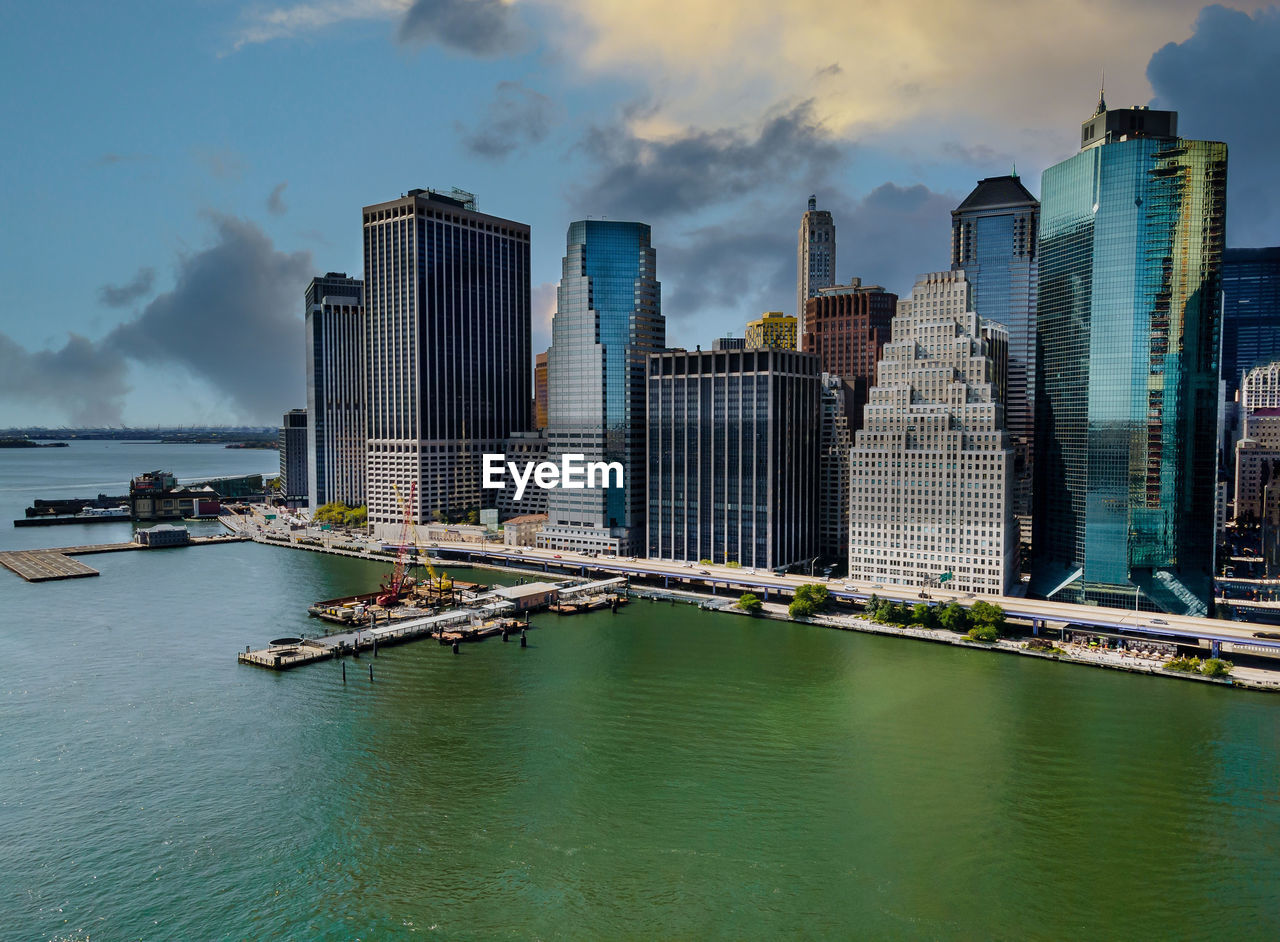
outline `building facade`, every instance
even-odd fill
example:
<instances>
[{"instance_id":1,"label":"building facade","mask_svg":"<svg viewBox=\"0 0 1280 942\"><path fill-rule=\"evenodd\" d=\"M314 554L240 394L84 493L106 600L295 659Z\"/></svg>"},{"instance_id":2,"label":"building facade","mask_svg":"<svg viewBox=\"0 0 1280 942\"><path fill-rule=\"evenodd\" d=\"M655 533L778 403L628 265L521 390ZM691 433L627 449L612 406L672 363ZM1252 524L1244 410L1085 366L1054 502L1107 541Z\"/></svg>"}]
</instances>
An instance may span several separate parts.
<instances>
[{"instance_id":1,"label":"building facade","mask_svg":"<svg viewBox=\"0 0 1280 942\"><path fill-rule=\"evenodd\" d=\"M971 307L980 318L1004 324L1009 334L1008 386L1006 400L1006 426L1014 452L1014 505L1023 544L1030 545L1034 456L1036 341L1037 246L1040 204L1024 186L1020 177L1015 174L983 179L952 213L951 268L964 271L971 293Z\"/></svg>"},{"instance_id":2,"label":"building facade","mask_svg":"<svg viewBox=\"0 0 1280 942\"><path fill-rule=\"evenodd\" d=\"M1280 246L1261 248L1229 248L1223 252L1222 275L1223 308L1222 317L1222 358L1221 375L1231 394L1239 390L1243 375L1255 367L1280 359Z\"/></svg>"},{"instance_id":3,"label":"building facade","mask_svg":"<svg viewBox=\"0 0 1280 942\"><path fill-rule=\"evenodd\" d=\"M876 384L871 390L862 427L856 434L851 463L849 575L853 579L910 586L937 586L983 595L1007 595L1017 579L1017 532L1012 500L1013 451L1004 428L1004 408L1000 398L1008 356L1008 334L1003 325L979 319L978 314L932 307L924 302L927 290L893 320L893 340L885 346ZM921 276L925 285L954 284L956 271Z\"/></svg>"},{"instance_id":4,"label":"building facade","mask_svg":"<svg viewBox=\"0 0 1280 942\"><path fill-rule=\"evenodd\" d=\"M549 413L548 446L551 461L565 454L583 454L587 461L619 462L624 471L621 485L611 476L609 485L574 490L557 487L548 494L548 523L537 539L540 547L592 552L631 553L644 544L645 496L645 371L648 354L665 347L665 326L649 225L633 222L586 220L569 224L548 358Z\"/></svg>"},{"instance_id":5,"label":"building facade","mask_svg":"<svg viewBox=\"0 0 1280 942\"><path fill-rule=\"evenodd\" d=\"M875 381L877 364L884 345L890 338L890 327L896 311L898 296L877 285L864 286L858 277L847 284L818 289L815 295L807 300L801 340L803 351L819 356L822 371L840 377L844 385L845 409L852 431L860 427L868 391Z\"/></svg>"},{"instance_id":6,"label":"building facade","mask_svg":"<svg viewBox=\"0 0 1280 942\"><path fill-rule=\"evenodd\" d=\"M1037 380L1033 591L1043 597L1190 614L1206 614L1211 592L1216 471L1220 271L1225 229L1226 145L1176 137L1176 113L1135 108L1109 112L1103 102L1082 127L1082 151L1043 173L1036 338L1041 355Z\"/></svg>"},{"instance_id":7,"label":"building facade","mask_svg":"<svg viewBox=\"0 0 1280 942\"><path fill-rule=\"evenodd\" d=\"M836 233L833 218L829 211L817 209L816 196L811 196L808 201L808 210L803 214L798 233L797 252L797 293L796 316L799 322L798 331L801 335L805 332L806 301L820 289L836 284L835 276L836 254Z\"/></svg>"},{"instance_id":8,"label":"building facade","mask_svg":"<svg viewBox=\"0 0 1280 942\"><path fill-rule=\"evenodd\" d=\"M306 349L307 402L307 446L308 500L312 509L337 500L353 507L365 504L364 486L367 455L366 438L365 331L362 281L334 272L314 278L306 290L304 302Z\"/></svg>"},{"instance_id":9,"label":"building facade","mask_svg":"<svg viewBox=\"0 0 1280 942\"><path fill-rule=\"evenodd\" d=\"M849 506L852 435L844 404L844 386L839 378L823 372L820 379L821 409L821 426L819 468L819 488L817 494L819 529L819 553L825 560L842 565L847 561L848 550L850 510Z\"/></svg>"},{"instance_id":10,"label":"building facade","mask_svg":"<svg viewBox=\"0 0 1280 942\"><path fill-rule=\"evenodd\" d=\"M817 555L818 529L813 497L819 483L820 391L818 358L797 352L769 348L743 351L668 351L648 357L648 503L647 556L658 559L723 564L734 562L749 568L775 568L811 563Z\"/></svg>"},{"instance_id":11,"label":"building facade","mask_svg":"<svg viewBox=\"0 0 1280 942\"><path fill-rule=\"evenodd\" d=\"M508 434L529 429L532 358L530 318L529 226L477 211L471 194L415 189L398 199L363 207L368 411L366 486L369 520L376 536L395 537L412 489L414 521L460 519L481 504L480 470L482 454L500 452Z\"/></svg>"},{"instance_id":12,"label":"building facade","mask_svg":"<svg viewBox=\"0 0 1280 942\"><path fill-rule=\"evenodd\" d=\"M544 430L548 425L548 352L543 352L536 355L534 369L534 422L533 426L535 430Z\"/></svg>"},{"instance_id":13,"label":"building facade","mask_svg":"<svg viewBox=\"0 0 1280 942\"><path fill-rule=\"evenodd\" d=\"M744 341L745 348L756 348L771 347L779 349L798 349L797 318L778 312L766 312L759 318L747 323Z\"/></svg>"},{"instance_id":14,"label":"building facade","mask_svg":"<svg viewBox=\"0 0 1280 942\"><path fill-rule=\"evenodd\" d=\"M294 409L284 413L279 433L279 466L281 482L281 495L290 506L306 504L308 499L307 489L309 479L308 460L308 413L306 409Z\"/></svg>"}]
</instances>

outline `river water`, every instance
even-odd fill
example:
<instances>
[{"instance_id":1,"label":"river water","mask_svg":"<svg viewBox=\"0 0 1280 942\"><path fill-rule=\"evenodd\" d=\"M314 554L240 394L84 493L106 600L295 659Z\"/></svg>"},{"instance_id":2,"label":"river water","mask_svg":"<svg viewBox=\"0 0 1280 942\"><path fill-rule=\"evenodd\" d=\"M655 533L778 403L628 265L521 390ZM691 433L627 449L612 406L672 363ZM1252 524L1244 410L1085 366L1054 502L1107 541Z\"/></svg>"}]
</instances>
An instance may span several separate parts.
<instances>
[{"instance_id":1,"label":"river water","mask_svg":"<svg viewBox=\"0 0 1280 942\"><path fill-rule=\"evenodd\" d=\"M451 652L426 641L347 661L347 683L334 661L279 674L236 664L237 649L318 626L304 614L309 601L370 589L387 566L251 544L93 556L102 577L31 586L0 570L0 940L500 938L1277 939L1280 927L1280 697L637 601L614 615L535 616L528 649L494 640ZM94 493L147 468L172 469L182 478L270 470L272 455L206 446L132 446L119 466L104 464L108 448L80 442L66 450L0 452L0 511L8 522L35 495ZM3 546L111 541L126 536L110 525L5 531ZM494 573L454 570L461 577L493 582Z\"/></svg>"}]
</instances>

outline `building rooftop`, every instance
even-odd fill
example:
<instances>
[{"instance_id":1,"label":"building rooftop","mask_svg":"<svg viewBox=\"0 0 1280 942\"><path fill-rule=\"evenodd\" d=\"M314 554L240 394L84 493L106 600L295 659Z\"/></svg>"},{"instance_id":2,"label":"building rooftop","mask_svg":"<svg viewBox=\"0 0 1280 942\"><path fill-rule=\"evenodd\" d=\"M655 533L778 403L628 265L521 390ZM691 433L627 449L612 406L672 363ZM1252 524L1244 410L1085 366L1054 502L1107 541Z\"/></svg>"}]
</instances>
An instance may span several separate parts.
<instances>
[{"instance_id":1,"label":"building rooftop","mask_svg":"<svg viewBox=\"0 0 1280 942\"><path fill-rule=\"evenodd\" d=\"M1030 204L1034 204L1038 202L1022 183L1020 178L1015 174L981 179L974 189L953 212L953 215L964 211Z\"/></svg>"}]
</instances>

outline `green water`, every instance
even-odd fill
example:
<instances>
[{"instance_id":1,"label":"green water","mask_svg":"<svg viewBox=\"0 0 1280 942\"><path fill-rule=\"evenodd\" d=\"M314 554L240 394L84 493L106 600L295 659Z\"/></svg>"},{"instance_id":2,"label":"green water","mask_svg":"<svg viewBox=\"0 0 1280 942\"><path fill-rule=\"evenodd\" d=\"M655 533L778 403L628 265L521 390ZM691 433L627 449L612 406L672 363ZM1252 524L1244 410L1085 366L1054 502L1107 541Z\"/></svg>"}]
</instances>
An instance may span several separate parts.
<instances>
[{"instance_id":1,"label":"green water","mask_svg":"<svg viewBox=\"0 0 1280 942\"><path fill-rule=\"evenodd\" d=\"M489 640L458 655L427 641L348 661L345 687L336 662L278 674L236 664L235 651L310 627L305 603L368 588L386 566L253 544L96 556L101 578L32 586L0 571L0 939L315 939L468 938L1277 939L1280 925L1280 698L638 601L616 615L535 616L528 648Z\"/></svg>"}]
</instances>

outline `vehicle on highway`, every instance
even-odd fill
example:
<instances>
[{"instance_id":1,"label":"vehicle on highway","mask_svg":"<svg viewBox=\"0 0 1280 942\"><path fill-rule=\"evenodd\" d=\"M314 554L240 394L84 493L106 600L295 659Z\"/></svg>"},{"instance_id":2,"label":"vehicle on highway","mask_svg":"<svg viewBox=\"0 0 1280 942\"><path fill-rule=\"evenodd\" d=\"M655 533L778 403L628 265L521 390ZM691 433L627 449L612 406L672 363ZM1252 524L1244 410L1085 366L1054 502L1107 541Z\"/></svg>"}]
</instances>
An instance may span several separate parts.
<instances>
[{"instance_id":1,"label":"vehicle on highway","mask_svg":"<svg viewBox=\"0 0 1280 942\"><path fill-rule=\"evenodd\" d=\"M1168 623L1165 619L1159 618L1152 618L1150 623L1157 625L1167 625Z\"/></svg>"},{"instance_id":2,"label":"vehicle on highway","mask_svg":"<svg viewBox=\"0 0 1280 942\"><path fill-rule=\"evenodd\" d=\"M698 574L706 575L710 575L709 571L708 571L704 569L697 571L700 573Z\"/></svg>"},{"instance_id":3,"label":"vehicle on highway","mask_svg":"<svg viewBox=\"0 0 1280 942\"><path fill-rule=\"evenodd\" d=\"M553 558L559 559L562 558L562 554L556 553L558 554L553 554Z\"/></svg>"}]
</instances>

